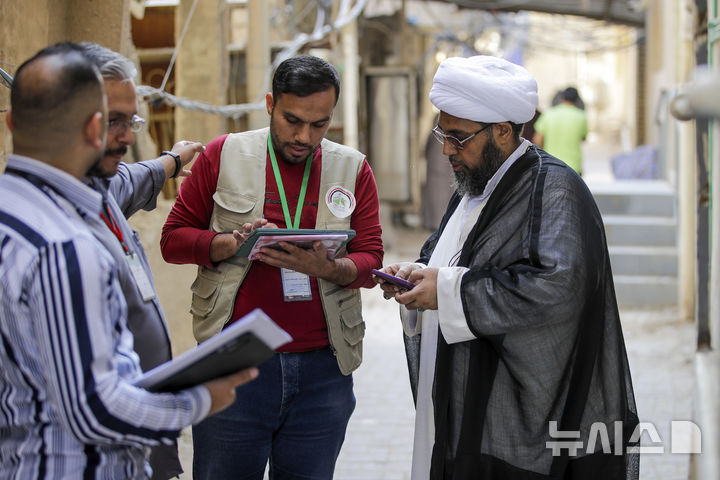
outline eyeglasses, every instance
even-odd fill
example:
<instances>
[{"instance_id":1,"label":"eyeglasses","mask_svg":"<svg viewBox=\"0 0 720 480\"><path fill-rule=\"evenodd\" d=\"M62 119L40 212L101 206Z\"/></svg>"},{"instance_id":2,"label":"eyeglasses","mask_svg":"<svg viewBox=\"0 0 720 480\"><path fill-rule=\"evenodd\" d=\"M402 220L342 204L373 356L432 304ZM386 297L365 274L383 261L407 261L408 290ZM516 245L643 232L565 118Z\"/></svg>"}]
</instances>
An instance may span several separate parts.
<instances>
[{"instance_id":1,"label":"eyeglasses","mask_svg":"<svg viewBox=\"0 0 720 480\"><path fill-rule=\"evenodd\" d=\"M459 139L455 136L449 135L443 132L437 124L432 131L434 137L439 143L443 145L447 141L453 149L460 151L464 149L463 145L475 136L494 124L492 123L488 123L482 128L474 133L463 139Z\"/></svg>"},{"instance_id":2,"label":"eyeglasses","mask_svg":"<svg viewBox=\"0 0 720 480\"><path fill-rule=\"evenodd\" d=\"M133 133L137 133L141 131L146 121L146 120L141 117L137 115L133 115L132 119L130 121L126 121L118 119L113 119L108 121L108 129L116 131L124 131L125 127L129 127Z\"/></svg>"}]
</instances>

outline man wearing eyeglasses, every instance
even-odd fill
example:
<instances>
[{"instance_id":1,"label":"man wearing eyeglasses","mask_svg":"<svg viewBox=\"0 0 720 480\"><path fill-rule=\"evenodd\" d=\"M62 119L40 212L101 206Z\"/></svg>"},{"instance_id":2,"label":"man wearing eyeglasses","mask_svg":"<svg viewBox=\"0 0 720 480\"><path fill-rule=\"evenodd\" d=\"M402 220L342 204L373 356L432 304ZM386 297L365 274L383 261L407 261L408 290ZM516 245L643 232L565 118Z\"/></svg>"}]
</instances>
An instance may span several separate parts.
<instances>
[{"instance_id":1,"label":"man wearing eyeglasses","mask_svg":"<svg viewBox=\"0 0 720 480\"><path fill-rule=\"evenodd\" d=\"M147 257L137 232L131 228L126 219L141 209L153 210L166 179L191 174L183 169L205 147L197 142L181 141L174 145L172 152L165 152L157 159L128 164L121 161L135 140L135 134L141 131L145 121L137 115L137 100L134 81L135 67L127 58L102 46L91 43L81 43L83 53L101 71L108 104L108 119L106 149L103 156L86 178L88 184L103 195L103 210L99 217L86 219L93 233L113 256L119 268L120 283L128 306L128 325L134 336L134 348L139 357L142 370L146 371L171 359L171 346L165 318L153 282L153 277ZM177 446L173 444L154 447L150 459L154 479L165 479L177 476L183 471L178 458Z\"/></svg>"},{"instance_id":2,"label":"man wearing eyeglasses","mask_svg":"<svg viewBox=\"0 0 720 480\"><path fill-rule=\"evenodd\" d=\"M589 190L574 170L521 137L522 124L532 118L538 101L536 80L523 68L495 57L479 56L468 58L449 58L440 64L430 92L430 100L441 112L434 132L454 172L456 189L438 230L423 245L418 262L389 265L384 271L415 283L411 290L402 290L378 279L387 297L400 302L413 390L417 406L412 472L412 480L469 479L519 480L524 479L637 479L639 456L628 449L635 444L630 435L638 422L602 220Z\"/></svg>"}]
</instances>

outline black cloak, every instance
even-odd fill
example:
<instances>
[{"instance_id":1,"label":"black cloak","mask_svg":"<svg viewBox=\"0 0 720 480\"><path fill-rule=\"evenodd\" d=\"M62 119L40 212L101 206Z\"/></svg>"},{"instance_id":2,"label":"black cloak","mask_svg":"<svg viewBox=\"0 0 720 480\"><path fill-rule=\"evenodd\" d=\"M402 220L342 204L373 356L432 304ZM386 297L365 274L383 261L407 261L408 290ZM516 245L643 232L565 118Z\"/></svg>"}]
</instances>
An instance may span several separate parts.
<instances>
[{"instance_id":1,"label":"black cloak","mask_svg":"<svg viewBox=\"0 0 720 480\"><path fill-rule=\"evenodd\" d=\"M431 479L497 479L518 480L561 479L593 480L638 479L639 467L638 443L630 441L638 420L601 214L586 184L571 168L533 145L505 173L468 236L457 265L470 268L461 281L461 295L466 322L477 339L448 345L439 331L433 395L436 438L432 454ZM422 246L419 262L427 264L439 238L462 197L454 193L440 226ZM405 338L413 395L417 395L420 335ZM565 448L554 442L569 442L577 448ZM568 438L569 432L579 432L579 438Z\"/></svg>"}]
</instances>

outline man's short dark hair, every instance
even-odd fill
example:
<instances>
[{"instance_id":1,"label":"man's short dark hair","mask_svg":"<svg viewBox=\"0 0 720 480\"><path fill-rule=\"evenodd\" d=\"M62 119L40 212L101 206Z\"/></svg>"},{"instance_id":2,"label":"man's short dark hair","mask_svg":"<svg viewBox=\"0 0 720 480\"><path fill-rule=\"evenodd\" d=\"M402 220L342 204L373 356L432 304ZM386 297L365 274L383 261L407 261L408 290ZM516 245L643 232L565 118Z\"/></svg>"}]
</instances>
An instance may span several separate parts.
<instances>
[{"instance_id":1,"label":"man's short dark hair","mask_svg":"<svg viewBox=\"0 0 720 480\"><path fill-rule=\"evenodd\" d=\"M276 101L282 94L289 93L300 97L304 97L333 88L335 89L335 102L339 99L340 85L339 76L335 68L328 62L320 58L307 55L298 55L285 60L276 68L272 82L272 94Z\"/></svg>"},{"instance_id":2,"label":"man's short dark hair","mask_svg":"<svg viewBox=\"0 0 720 480\"><path fill-rule=\"evenodd\" d=\"M50 140L54 137L61 137L70 131L80 128L92 113L102 108L103 96L102 80L98 70L83 54L81 49L76 43L64 42L44 48L22 64L16 72L10 94L11 108L11 116L15 131L19 134L28 134L32 132L39 138ZM59 57L62 67L52 69L51 75L39 74L36 68L36 63L52 56Z\"/></svg>"},{"instance_id":3,"label":"man's short dark hair","mask_svg":"<svg viewBox=\"0 0 720 480\"><path fill-rule=\"evenodd\" d=\"M579 98L579 94L577 89L573 87L567 87L563 92L562 96L565 101L567 101L571 103L575 103L577 102Z\"/></svg>"}]
</instances>

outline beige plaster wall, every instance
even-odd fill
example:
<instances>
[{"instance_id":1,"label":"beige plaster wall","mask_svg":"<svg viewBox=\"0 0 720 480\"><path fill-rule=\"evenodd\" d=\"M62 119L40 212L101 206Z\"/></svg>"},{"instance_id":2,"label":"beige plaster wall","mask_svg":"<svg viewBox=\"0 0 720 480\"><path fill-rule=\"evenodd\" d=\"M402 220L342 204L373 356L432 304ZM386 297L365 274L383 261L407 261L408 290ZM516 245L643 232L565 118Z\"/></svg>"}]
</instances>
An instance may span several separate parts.
<instances>
[{"instance_id":1,"label":"beige plaster wall","mask_svg":"<svg viewBox=\"0 0 720 480\"><path fill-rule=\"evenodd\" d=\"M185 37L180 46L175 67L175 78L182 78L182 82L176 82L176 94L180 97L206 102L213 105L224 105L227 99L229 60L227 52L229 15L225 0L205 0L197 3ZM226 132L226 120L223 116L181 109L175 109L175 124L176 140L187 139L205 143ZM177 44L193 2L192 0L181 0L176 12L175 24L176 40Z\"/></svg>"},{"instance_id":2,"label":"beige plaster wall","mask_svg":"<svg viewBox=\"0 0 720 480\"><path fill-rule=\"evenodd\" d=\"M50 44L60 41L93 41L126 54L131 47L129 13L129 0L1 0L0 5L0 18L3 26L0 30L0 67L12 76L20 64L40 49ZM0 126L0 168L4 168L7 157L12 150L10 134L3 120ZM0 111L9 108L9 89L0 85Z\"/></svg>"},{"instance_id":3,"label":"beige plaster wall","mask_svg":"<svg viewBox=\"0 0 720 480\"><path fill-rule=\"evenodd\" d=\"M50 14L47 5L49 0L3 0L0 4L0 17L4 26L0 30L0 68L13 76L16 69L23 61L48 43L48 29ZM12 150L11 138L5 123L3 114L3 120L0 125L0 149L0 167L4 168L7 156ZM9 89L0 85L0 110L5 110L9 108Z\"/></svg>"}]
</instances>

